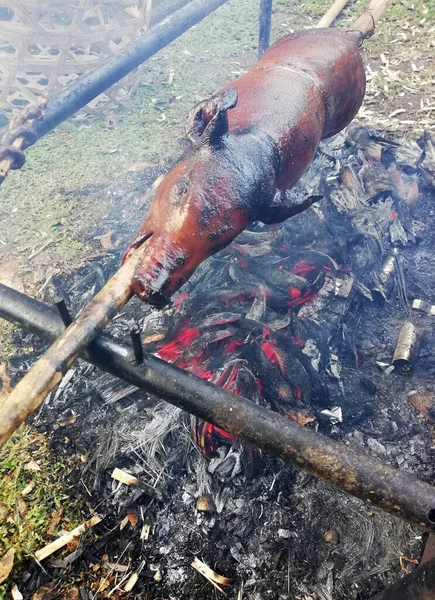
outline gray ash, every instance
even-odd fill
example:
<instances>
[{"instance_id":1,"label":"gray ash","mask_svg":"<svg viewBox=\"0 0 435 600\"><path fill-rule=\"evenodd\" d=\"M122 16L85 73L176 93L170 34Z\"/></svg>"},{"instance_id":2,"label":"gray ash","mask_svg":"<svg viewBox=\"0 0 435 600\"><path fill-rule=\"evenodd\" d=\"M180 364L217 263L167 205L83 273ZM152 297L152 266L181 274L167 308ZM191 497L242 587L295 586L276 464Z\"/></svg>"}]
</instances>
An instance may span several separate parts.
<instances>
[{"instance_id":1,"label":"gray ash","mask_svg":"<svg viewBox=\"0 0 435 600\"><path fill-rule=\"evenodd\" d=\"M435 303L433 249L435 240L434 167L427 151L428 135L417 144L389 139L382 133L354 127L323 145L295 193L323 194L324 199L305 212L279 226L256 225L236 238L233 244L204 263L167 309L158 312L134 299L108 329L117 338L126 341L132 317L140 323L146 352L153 352L187 370L342 441L344 445L357 446L391 464L433 482L434 451L430 428L407 399L407 392L417 388L433 395L433 317L409 308L414 297ZM141 572L135 590L139 597L213 599L216 591L189 565L196 555L218 573L234 579L225 590L229 598L275 598L367 600L400 574L400 555L419 557L423 541L418 531L304 474L161 401L79 362L62 389L51 396L37 418L37 426L50 432L55 450L68 455L88 454L88 463L78 467L78 482L92 491L96 509L108 516L98 528L99 540L87 543L70 568L78 572L107 553L113 563L120 554ZM73 274L54 277L54 289L63 296L75 315L116 269L137 221L125 212L141 186L134 186L127 200L118 196L105 226L118 232L122 243L104 258L88 262ZM409 317L428 331L411 378L381 371L375 363L391 361L401 324ZM142 489L120 486L109 477L114 467L125 469L158 491L158 497ZM17 344L34 342L35 353L14 358L9 366L16 379L43 349L39 341L17 335ZM393 289L385 290L380 271L395 247L397 264ZM46 569L54 579L65 577L65 568L49 562ZM139 523L118 529L128 510L135 513ZM58 423L73 410L78 419L63 428ZM41 583L39 572L29 578L28 593ZM197 511L198 498L206 496L209 510ZM83 585L82 598L90 597L91 581ZM149 525L149 537L141 539L142 526ZM380 293L382 303L373 302L373 291ZM115 225L121 212L124 225Z\"/></svg>"}]
</instances>

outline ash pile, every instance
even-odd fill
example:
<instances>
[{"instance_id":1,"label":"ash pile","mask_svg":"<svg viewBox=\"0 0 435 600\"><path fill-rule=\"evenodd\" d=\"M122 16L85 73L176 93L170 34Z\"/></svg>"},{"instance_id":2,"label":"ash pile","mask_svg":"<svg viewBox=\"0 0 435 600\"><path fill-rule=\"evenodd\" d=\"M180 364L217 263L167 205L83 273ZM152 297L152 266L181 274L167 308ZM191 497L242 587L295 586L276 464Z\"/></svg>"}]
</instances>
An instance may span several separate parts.
<instances>
[{"instance_id":1,"label":"ash pile","mask_svg":"<svg viewBox=\"0 0 435 600\"><path fill-rule=\"evenodd\" d=\"M343 442L343 453L351 445L433 483L435 474L431 422L435 417L434 382L435 244L435 139L426 133L417 142L354 126L323 144L295 192L320 196L312 208L280 225L266 226L258 223L202 265L168 308L159 311L134 300L108 329L113 336L125 340L132 318L140 325L144 349L199 376ZM216 598L223 589L228 598L256 600L286 598L321 600L368 599L418 562L425 539L419 531L354 499L158 399L82 363L72 369L38 416L38 426L51 433L53 446L77 462L83 493L89 493L91 507L105 515L96 540L86 540L68 561L49 561L45 569L56 580L91 563L104 565L79 589L83 598L118 597L125 571L137 575L132 593L142 598ZM76 312L95 294L120 263L117 249L103 260L90 262L73 274L55 278L54 286ZM135 488L121 484L110 477L115 467L132 474L144 485ZM190 564L196 559L228 579L211 581ZM30 568L27 586L30 594L44 582L45 574ZM11 368L19 373L33 356L26 355L12 360ZM137 220L120 233L124 248L138 224ZM23 342L39 348L37 340L28 336Z\"/></svg>"}]
</instances>

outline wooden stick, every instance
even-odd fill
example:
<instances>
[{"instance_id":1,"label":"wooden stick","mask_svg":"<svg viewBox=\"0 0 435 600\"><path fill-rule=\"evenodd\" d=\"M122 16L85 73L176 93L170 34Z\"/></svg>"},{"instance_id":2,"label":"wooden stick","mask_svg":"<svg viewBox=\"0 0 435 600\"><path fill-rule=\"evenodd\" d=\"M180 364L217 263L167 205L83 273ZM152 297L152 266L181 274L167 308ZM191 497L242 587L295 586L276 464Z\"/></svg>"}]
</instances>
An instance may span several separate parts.
<instances>
[{"instance_id":1,"label":"wooden stick","mask_svg":"<svg viewBox=\"0 0 435 600\"><path fill-rule=\"evenodd\" d=\"M132 295L131 284L135 269L149 243L145 242L137 249L133 251L123 265L96 296L83 310L75 322L71 324L49 349L34 365L8 396L0 404L0 447L4 444L17 427L40 405L47 395L61 380L64 374L71 366L82 351L124 306Z\"/></svg>"},{"instance_id":2,"label":"wooden stick","mask_svg":"<svg viewBox=\"0 0 435 600\"><path fill-rule=\"evenodd\" d=\"M63 535L41 549L35 552L35 556L39 562L41 561L49 556L72 541L87 530L102 521L101 517L96 515L87 521L69 532Z\"/></svg>"},{"instance_id":3,"label":"wooden stick","mask_svg":"<svg viewBox=\"0 0 435 600\"><path fill-rule=\"evenodd\" d=\"M372 0L366 10L359 16L357 20L348 27L349 30L354 30L362 32L364 34L368 34L373 32L376 25L383 15L393 4L395 0Z\"/></svg>"},{"instance_id":4,"label":"wooden stick","mask_svg":"<svg viewBox=\"0 0 435 600\"><path fill-rule=\"evenodd\" d=\"M11 169L12 163L12 159L5 159L0 162L0 184L2 183L8 174ZM17 137L12 143L13 148L21 149L25 141L23 137Z\"/></svg>"},{"instance_id":5,"label":"wooden stick","mask_svg":"<svg viewBox=\"0 0 435 600\"><path fill-rule=\"evenodd\" d=\"M114 479L126 485L136 485L136 487L139 483L139 480L137 478L130 474L125 472L118 468L115 468L111 476Z\"/></svg>"},{"instance_id":6,"label":"wooden stick","mask_svg":"<svg viewBox=\"0 0 435 600\"><path fill-rule=\"evenodd\" d=\"M321 19L316 26L316 28L327 28L332 24L344 7L348 4L349 0L335 0L334 2L325 14Z\"/></svg>"}]
</instances>

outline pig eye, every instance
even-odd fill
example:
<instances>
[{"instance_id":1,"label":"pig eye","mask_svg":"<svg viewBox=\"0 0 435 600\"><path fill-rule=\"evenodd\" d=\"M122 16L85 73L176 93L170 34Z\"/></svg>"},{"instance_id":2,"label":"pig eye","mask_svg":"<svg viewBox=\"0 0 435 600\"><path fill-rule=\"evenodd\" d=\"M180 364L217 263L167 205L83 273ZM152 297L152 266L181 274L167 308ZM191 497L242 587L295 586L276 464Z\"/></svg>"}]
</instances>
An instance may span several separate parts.
<instances>
[{"instance_id":1,"label":"pig eye","mask_svg":"<svg viewBox=\"0 0 435 600\"><path fill-rule=\"evenodd\" d=\"M188 182L185 180L179 180L177 183L176 187L177 195L181 196L187 193L188 189Z\"/></svg>"}]
</instances>

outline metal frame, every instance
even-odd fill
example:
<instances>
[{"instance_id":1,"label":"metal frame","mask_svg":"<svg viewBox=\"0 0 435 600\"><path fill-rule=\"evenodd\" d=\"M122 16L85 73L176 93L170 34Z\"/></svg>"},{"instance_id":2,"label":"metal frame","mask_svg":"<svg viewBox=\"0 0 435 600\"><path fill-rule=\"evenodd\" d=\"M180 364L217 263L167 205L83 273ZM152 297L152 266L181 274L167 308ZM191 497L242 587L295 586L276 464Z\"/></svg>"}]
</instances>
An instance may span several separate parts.
<instances>
[{"instance_id":1,"label":"metal frame","mask_svg":"<svg viewBox=\"0 0 435 600\"><path fill-rule=\"evenodd\" d=\"M321 479L391 514L398 516L418 527L435 530L435 488L407 473L396 469L363 453L347 447L340 443L257 405L246 398L232 394L150 354L144 355L142 364L138 365L137 349L119 343L101 333L83 353L83 358L105 371L117 376L145 391L150 392L243 440L248 442ZM0 283L0 317L16 322L48 341L55 341L65 328L64 318L57 310L8 287Z\"/></svg>"}]
</instances>

